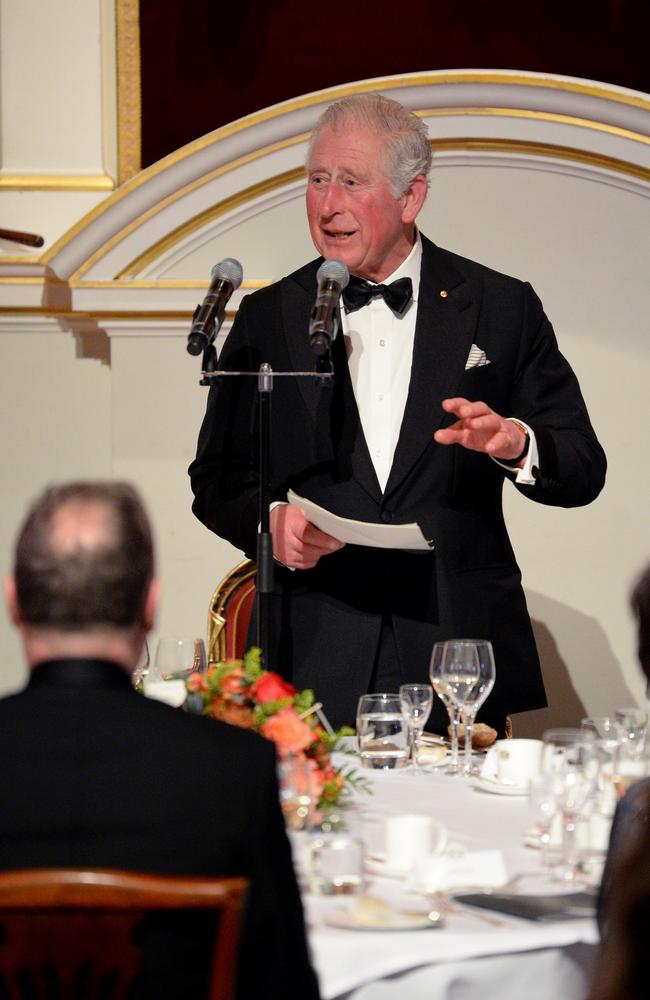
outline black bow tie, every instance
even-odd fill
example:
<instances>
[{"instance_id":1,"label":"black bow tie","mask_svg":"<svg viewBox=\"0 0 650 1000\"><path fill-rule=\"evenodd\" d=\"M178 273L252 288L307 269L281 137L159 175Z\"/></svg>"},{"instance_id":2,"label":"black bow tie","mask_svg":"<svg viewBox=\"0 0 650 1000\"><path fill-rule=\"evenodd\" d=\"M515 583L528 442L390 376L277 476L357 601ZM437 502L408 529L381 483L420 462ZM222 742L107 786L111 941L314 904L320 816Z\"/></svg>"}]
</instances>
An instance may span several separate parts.
<instances>
[{"instance_id":1,"label":"black bow tie","mask_svg":"<svg viewBox=\"0 0 650 1000\"><path fill-rule=\"evenodd\" d=\"M370 300L378 296L383 297L387 305L398 315L402 316L406 310L412 298L412 281L408 276L397 280L388 285L380 284L371 284L362 279L352 275L348 284L342 293L345 308L348 313L359 309L366 305Z\"/></svg>"}]
</instances>

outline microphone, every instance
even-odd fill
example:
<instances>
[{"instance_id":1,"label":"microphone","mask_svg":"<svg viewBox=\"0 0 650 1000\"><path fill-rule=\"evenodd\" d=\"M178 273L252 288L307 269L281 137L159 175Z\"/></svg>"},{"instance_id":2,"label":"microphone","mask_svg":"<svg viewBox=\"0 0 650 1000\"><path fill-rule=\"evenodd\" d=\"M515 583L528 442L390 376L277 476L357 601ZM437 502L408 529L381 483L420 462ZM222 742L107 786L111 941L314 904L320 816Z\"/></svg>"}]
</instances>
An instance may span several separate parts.
<instances>
[{"instance_id":1,"label":"microphone","mask_svg":"<svg viewBox=\"0 0 650 1000\"><path fill-rule=\"evenodd\" d=\"M322 356L328 351L338 332L339 320L339 301L342 292L349 282L349 274L347 266L341 261L334 259L325 261L320 267L317 273L317 279L318 287L316 299L310 318L309 329L310 346L317 355Z\"/></svg>"},{"instance_id":2,"label":"microphone","mask_svg":"<svg viewBox=\"0 0 650 1000\"><path fill-rule=\"evenodd\" d=\"M223 322L226 305L232 294L241 284L243 277L243 269L238 260L226 258L215 265L211 272L211 282L207 293L202 303L195 312L187 343L187 350L189 354L196 356L212 343Z\"/></svg>"}]
</instances>

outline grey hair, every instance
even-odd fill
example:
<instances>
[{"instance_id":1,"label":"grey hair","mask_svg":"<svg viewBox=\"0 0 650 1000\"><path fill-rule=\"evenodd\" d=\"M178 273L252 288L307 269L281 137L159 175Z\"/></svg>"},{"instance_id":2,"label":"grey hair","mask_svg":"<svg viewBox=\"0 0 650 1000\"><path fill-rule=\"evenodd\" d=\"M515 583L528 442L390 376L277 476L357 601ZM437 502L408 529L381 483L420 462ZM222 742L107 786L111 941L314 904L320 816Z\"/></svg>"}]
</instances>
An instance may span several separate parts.
<instances>
[{"instance_id":1,"label":"grey hair","mask_svg":"<svg viewBox=\"0 0 650 1000\"><path fill-rule=\"evenodd\" d=\"M418 175L428 176L432 159L427 127L421 119L395 100L374 92L350 96L330 105L316 121L309 144L307 158L309 164L315 143L325 129L337 130L341 125L349 125L386 135L386 175L391 183L395 197L400 197Z\"/></svg>"}]
</instances>

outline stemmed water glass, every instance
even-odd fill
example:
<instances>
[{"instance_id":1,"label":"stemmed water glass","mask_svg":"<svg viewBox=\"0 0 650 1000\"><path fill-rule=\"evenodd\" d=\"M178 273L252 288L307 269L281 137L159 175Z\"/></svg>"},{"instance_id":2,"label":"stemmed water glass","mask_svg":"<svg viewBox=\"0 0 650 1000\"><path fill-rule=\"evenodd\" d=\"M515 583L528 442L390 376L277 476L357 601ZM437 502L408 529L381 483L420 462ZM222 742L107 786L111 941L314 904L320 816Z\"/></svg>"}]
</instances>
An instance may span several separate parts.
<instances>
[{"instance_id":1,"label":"stemmed water glass","mask_svg":"<svg viewBox=\"0 0 650 1000\"><path fill-rule=\"evenodd\" d=\"M442 663L446 642L441 641L434 643L430 665L430 678L434 690L445 706L450 720L450 744L451 760L444 770L446 774L457 774L459 770L459 754L458 731L460 716L460 709L450 697L448 691L447 682L443 674Z\"/></svg>"},{"instance_id":2,"label":"stemmed water glass","mask_svg":"<svg viewBox=\"0 0 650 1000\"><path fill-rule=\"evenodd\" d=\"M535 820L536 831L539 836L539 843L541 851L541 858L542 876L544 880L551 880L551 866L550 851L554 829L554 821L558 812L558 805L555 786L551 775L542 773L532 778L529 785L528 801Z\"/></svg>"},{"instance_id":3,"label":"stemmed water glass","mask_svg":"<svg viewBox=\"0 0 650 1000\"><path fill-rule=\"evenodd\" d=\"M440 662L435 671L436 681L431 680L437 692L442 697L441 691L449 698L460 711L464 722L465 750L462 772L463 776L471 775L472 732L476 713L491 691L495 680L495 667L492 646L488 640L457 639L445 642Z\"/></svg>"},{"instance_id":4,"label":"stemmed water glass","mask_svg":"<svg viewBox=\"0 0 650 1000\"><path fill-rule=\"evenodd\" d=\"M429 717L433 701L433 691L431 685L421 684L402 684L399 690L400 702L403 715L407 718L409 727L410 756L416 771L418 767L418 759L419 737Z\"/></svg>"},{"instance_id":5,"label":"stemmed water glass","mask_svg":"<svg viewBox=\"0 0 650 1000\"><path fill-rule=\"evenodd\" d=\"M562 865L559 877L565 881L574 881L579 873L579 863L576 831L577 825L597 787L599 771L599 763L593 734L586 730L566 728L546 731L543 738L542 771L552 784L556 802L562 817Z\"/></svg>"},{"instance_id":6,"label":"stemmed water glass","mask_svg":"<svg viewBox=\"0 0 650 1000\"><path fill-rule=\"evenodd\" d=\"M143 693L144 681L150 666L150 654L147 640L145 638L140 656L131 676L133 688L140 693Z\"/></svg>"}]
</instances>

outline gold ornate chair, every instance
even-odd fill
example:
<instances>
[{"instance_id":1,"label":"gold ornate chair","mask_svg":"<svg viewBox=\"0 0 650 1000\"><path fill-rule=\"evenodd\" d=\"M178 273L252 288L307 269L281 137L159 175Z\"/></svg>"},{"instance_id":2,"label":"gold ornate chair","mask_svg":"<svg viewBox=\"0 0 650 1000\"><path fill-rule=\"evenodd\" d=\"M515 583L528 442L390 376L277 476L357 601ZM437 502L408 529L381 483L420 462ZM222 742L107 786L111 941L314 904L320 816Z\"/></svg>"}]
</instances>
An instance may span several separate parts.
<instances>
[{"instance_id":1,"label":"gold ornate chair","mask_svg":"<svg viewBox=\"0 0 650 1000\"><path fill-rule=\"evenodd\" d=\"M161 911L195 910L218 910L219 917L213 939L207 1000L233 1000L242 908L248 885L248 879L165 876L112 870L34 869L0 872L0 977L9 1000L44 1000L53 996L86 1000L126 1000L143 969L144 949L140 946L139 931L146 919Z\"/></svg>"},{"instance_id":2,"label":"gold ornate chair","mask_svg":"<svg viewBox=\"0 0 650 1000\"><path fill-rule=\"evenodd\" d=\"M213 662L225 659L236 659L242 657L247 647L247 636L255 595L255 582L256 566L252 560L246 559L233 568L219 583L211 598L208 616L208 661Z\"/></svg>"}]
</instances>

